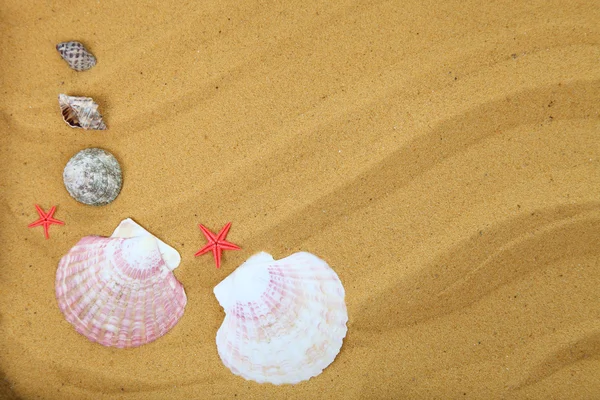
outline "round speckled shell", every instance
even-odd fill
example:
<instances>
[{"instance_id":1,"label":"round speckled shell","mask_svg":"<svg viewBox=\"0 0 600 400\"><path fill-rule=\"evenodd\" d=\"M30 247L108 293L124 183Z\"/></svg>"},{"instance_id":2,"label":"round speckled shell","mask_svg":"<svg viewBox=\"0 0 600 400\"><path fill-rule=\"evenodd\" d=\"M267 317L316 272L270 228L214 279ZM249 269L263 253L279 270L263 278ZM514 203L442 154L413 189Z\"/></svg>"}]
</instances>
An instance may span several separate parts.
<instances>
[{"instance_id":1,"label":"round speckled shell","mask_svg":"<svg viewBox=\"0 0 600 400\"><path fill-rule=\"evenodd\" d=\"M84 204L96 206L101 206L111 203L118 195L121 189L122 183L122 178L120 165L114 156L110 153L102 149L96 148L88 148L79 152L71 158L65 167L63 173L63 180L66 188L70 195L76 200Z\"/></svg>"},{"instance_id":2,"label":"round speckled shell","mask_svg":"<svg viewBox=\"0 0 600 400\"><path fill-rule=\"evenodd\" d=\"M73 69L77 71L84 71L89 69L96 65L96 57L86 49L82 43L74 41L73 41L59 43L56 47L61 56L69 65Z\"/></svg>"},{"instance_id":3,"label":"round speckled shell","mask_svg":"<svg viewBox=\"0 0 600 400\"><path fill-rule=\"evenodd\" d=\"M260 383L285 384L294 384L318 375L333 362L340 350L347 331L347 309L344 301L345 291L337 275L324 261L309 253L301 252L276 261L268 253L260 253L253 256L215 287L214 292L226 315L216 337L218 353L224 365L235 374Z\"/></svg>"},{"instance_id":4,"label":"round speckled shell","mask_svg":"<svg viewBox=\"0 0 600 400\"><path fill-rule=\"evenodd\" d=\"M98 104L96 104L92 98L86 97L79 97L69 96L65 94L59 94L58 101L64 121L72 128L81 128L85 130L106 130L106 126L98 109Z\"/></svg>"},{"instance_id":5,"label":"round speckled shell","mask_svg":"<svg viewBox=\"0 0 600 400\"><path fill-rule=\"evenodd\" d=\"M176 265L168 265L162 254L159 241L147 232L140 236L130 238L89 236L83 238L60 260L56 275L55 289L58 305L68 322L73 325L78 332L90 340L106 346L121 348L136 347L156 340L173 328L183 315L187 300L184 289L171 271Z\"/></svg>"}]
</instances>

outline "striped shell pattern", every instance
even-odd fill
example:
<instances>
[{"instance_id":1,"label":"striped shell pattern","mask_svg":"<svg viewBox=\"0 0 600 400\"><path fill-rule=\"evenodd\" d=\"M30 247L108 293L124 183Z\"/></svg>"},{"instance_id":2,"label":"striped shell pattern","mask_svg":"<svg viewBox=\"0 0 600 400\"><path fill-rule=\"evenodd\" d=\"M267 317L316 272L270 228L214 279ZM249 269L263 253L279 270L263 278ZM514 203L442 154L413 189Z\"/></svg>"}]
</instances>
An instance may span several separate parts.
<instances>
[{"instance_id":1,"label":"striped shell pattern","mask_svg":"<svg viewBox=\"0 0 600 400\"><path fill-rule=\"evenodd\" d=\"M344 297L344 289L337 275L324 261L309 253L301 252L280 260L274 260L268 253L260 253L252 257L214 288L214 292L226 315L216 337L218 352L223 364L235 374L250 380L275 384L294 384L318 375L333 362L340 350L347 331L346 325L348 318Z\"/></svg>"},{"instance_id":2,"label":"striped shell pattern","mask_svg":"<svg viewBox=\"0 0 600 400\"><path fill-rule=\"evenodd\" d=\"M59 308L67 320L81 334L90 340L106 346L121 348L135 347L154 341L172 329L182 316L187 300L183 287L171 271L178 265L165 262L169 252L177 252L141 228L138 236L120 238L117 231L112 237L88 236L82 239L60 260L56 275L55 289ZM119 226L136 224L130 220L126 220ZM172 260L180 260L178 253Z\"/></svg>"}]
</instances>

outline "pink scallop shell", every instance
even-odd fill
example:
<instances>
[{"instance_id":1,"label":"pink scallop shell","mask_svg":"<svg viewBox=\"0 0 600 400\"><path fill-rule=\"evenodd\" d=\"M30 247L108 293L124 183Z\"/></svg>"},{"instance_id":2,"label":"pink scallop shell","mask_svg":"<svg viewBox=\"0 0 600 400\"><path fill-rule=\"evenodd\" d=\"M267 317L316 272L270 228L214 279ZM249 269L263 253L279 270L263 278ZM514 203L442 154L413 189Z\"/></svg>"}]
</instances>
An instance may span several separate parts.
<instances>
[{"instance_id":1,"label":"pink scallop shell","mask_svg":"<svg viewBox=\"0 0 600 400\"><path fill-rule=\"evenodd\" d=\"M251 380L276 384L294 384L318 375L333 362L340 350L347 331L346 325L348 318L344 297L344 289L337 275L324 261L309 253L301 252L276 261L268 254L262 253L253 256L216 287L213 291L227 316L217 333L216 339L219 356L226 367L235 374Z\"/></svg>"},{"instance_id":2,"label":"pink scallop shell","mask_svg":"<svg viewBox=\"0 0 600 400\"><path fill-rule=\"evenodd\" d=\"M135 347L154 341L168 332L182 317L187 300L183 287L166 265L155 237L149 234L130 238L89 236L82 239L60 260L56 276L56 296L60 310L79 333L100 344L119 348Z\"/></svg>"}]
</instances>

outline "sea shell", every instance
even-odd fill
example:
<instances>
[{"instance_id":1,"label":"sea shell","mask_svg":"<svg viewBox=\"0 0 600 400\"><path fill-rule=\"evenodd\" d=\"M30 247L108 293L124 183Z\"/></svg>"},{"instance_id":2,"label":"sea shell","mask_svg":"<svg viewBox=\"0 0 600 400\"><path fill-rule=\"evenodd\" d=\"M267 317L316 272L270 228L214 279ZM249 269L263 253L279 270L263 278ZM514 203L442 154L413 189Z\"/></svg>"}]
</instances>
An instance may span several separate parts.
<instances>
[{"instance_id":1,"label":"sea shell","mask_svg":"<svg viewBox=\"0 0 600 400\"><path fill-rule=\"evenodd\" d=\"M116 237L125 238L141 236L152 236L156 239L158 247L163 259L170 270L174 270L181 263L181 256L176 250L159 239L155 237L142 227L131 219L127 218L121 222L112 234L111 237Z\"/></svg>"},{"instance_id":2,"label":"sea shell","mask_svg":"<svg viewBox=\"0 0 600 400\"><path fill-rule=\"evenodd\" d=\"M162 242L131 220L122 221L112 237L88 236L83 238L60 260L56 275L56 296L60 310L77 331L92 341L108 346L122 348L135 347L154 341L172 329L182 316L187 300L184 289L172 272L178 265L179 255L176 250ZM129 232L135 232L135 236L128 236Z\"/></svg>"},{"instance_id":3,"label":"sea shell","mask_svg":"<svg viewBox=\"0 0 600 400\"><path fill-rule=\"evenodd\" d=\"M56 47L61 56L69 65L73 69L77 71L82 71L87 70L96 65L96 58L86 49L82 43L75 41L59 43Z\"/></svg>"},{"instance_id":4,"label":"sea shell","mask_svg":"<svg viewBox=\"0 0 600 400\"><path fill-rule=\"evenodd\" d=\"M118 195L121 189L122 183L122 178L120 165L114 156L110 153L102 149L96 148L89 148L80 151L72 157L66 165L63 172L63 180L66 188L70 195L76 200L85 204L97 206L105 205L111 203Z\"/></svg>"},{"instance_id":5,"label":"sea shell","mask_svg":"<svg viewBox=\"0 0 600 400\"><path fill-rule=\"evenodd\" d=\"M347 331L346 325L348 318L344 297L345 291L337 275L324 261L309 253L301 252L277 261L264 252L253 256L214 288L214 293L226 315L216 337L218 353L224 365L235 374L260 383L267 382L274 384L294 384L318 375L333 361L340 350Z\"/></svg>"},{"instance_id":6,"label":"sea shell","mask_svg":"<svg viewBox=\"0 0 600 400\"><path fill-rule=\"evenodd\" d=\"M98 110L98 105L94 102L92 98L84 97L75 97L60 93L58 99L64 121L73 128L81 128L87 130L105 130L106 126L103 121L101 115Z\"/></svg>"}]
</instances>

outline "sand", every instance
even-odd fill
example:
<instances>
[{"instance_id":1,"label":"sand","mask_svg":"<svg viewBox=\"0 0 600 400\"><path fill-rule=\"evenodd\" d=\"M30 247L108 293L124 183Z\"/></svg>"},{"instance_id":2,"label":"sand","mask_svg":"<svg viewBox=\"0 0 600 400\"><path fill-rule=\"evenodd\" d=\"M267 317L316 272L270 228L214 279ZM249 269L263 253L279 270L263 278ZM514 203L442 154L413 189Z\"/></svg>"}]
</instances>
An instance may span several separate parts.
<instances>
[{"instance_id":1,"label":"sand","mask_svg":"<svg viewBox=\"0 0 600 400\"><path fill-rule=\"evenodd\" d=\"M0 236L0 399L205 399L209 398L362 399L583 399L600 398L600 18L598 1L414 1L264 2L246 1L160 2L4 0L0 7L0 153ZM320 376L295 386L258 385L233 375L220 362L213 339L224 315L211 289L251 255L262 250L281 258L301 249L319 255L336 270L346 289L350 328L339 357ZM182 262L175 272L189 296L185 314L174 330L155 342L132 350L105 348L77 334L58 309L53 291L57 261L85 234L109 235L121 220L129 216L181 252ZM104 147L120 160L124 173L124 188L114 204L97 208L76 203L62 184L62 169L71 156L85 147ZM71 129L62 121L57 102L58 93L93 97L99 104L109 130L96 132ZM197 223L218 231L228 220L233 223L228 239L244 249L224 253L222 269L216 270L211 256L192 256L205 242ZM81 40L97 56L98 64L88 72L72 72L53 47L65 40ZM45 241L41 228L26 228L36 217L35 202L47 209L56 204L56 217L67 225L50 227L51 238Z\"/></svg>"}]
</instances>

